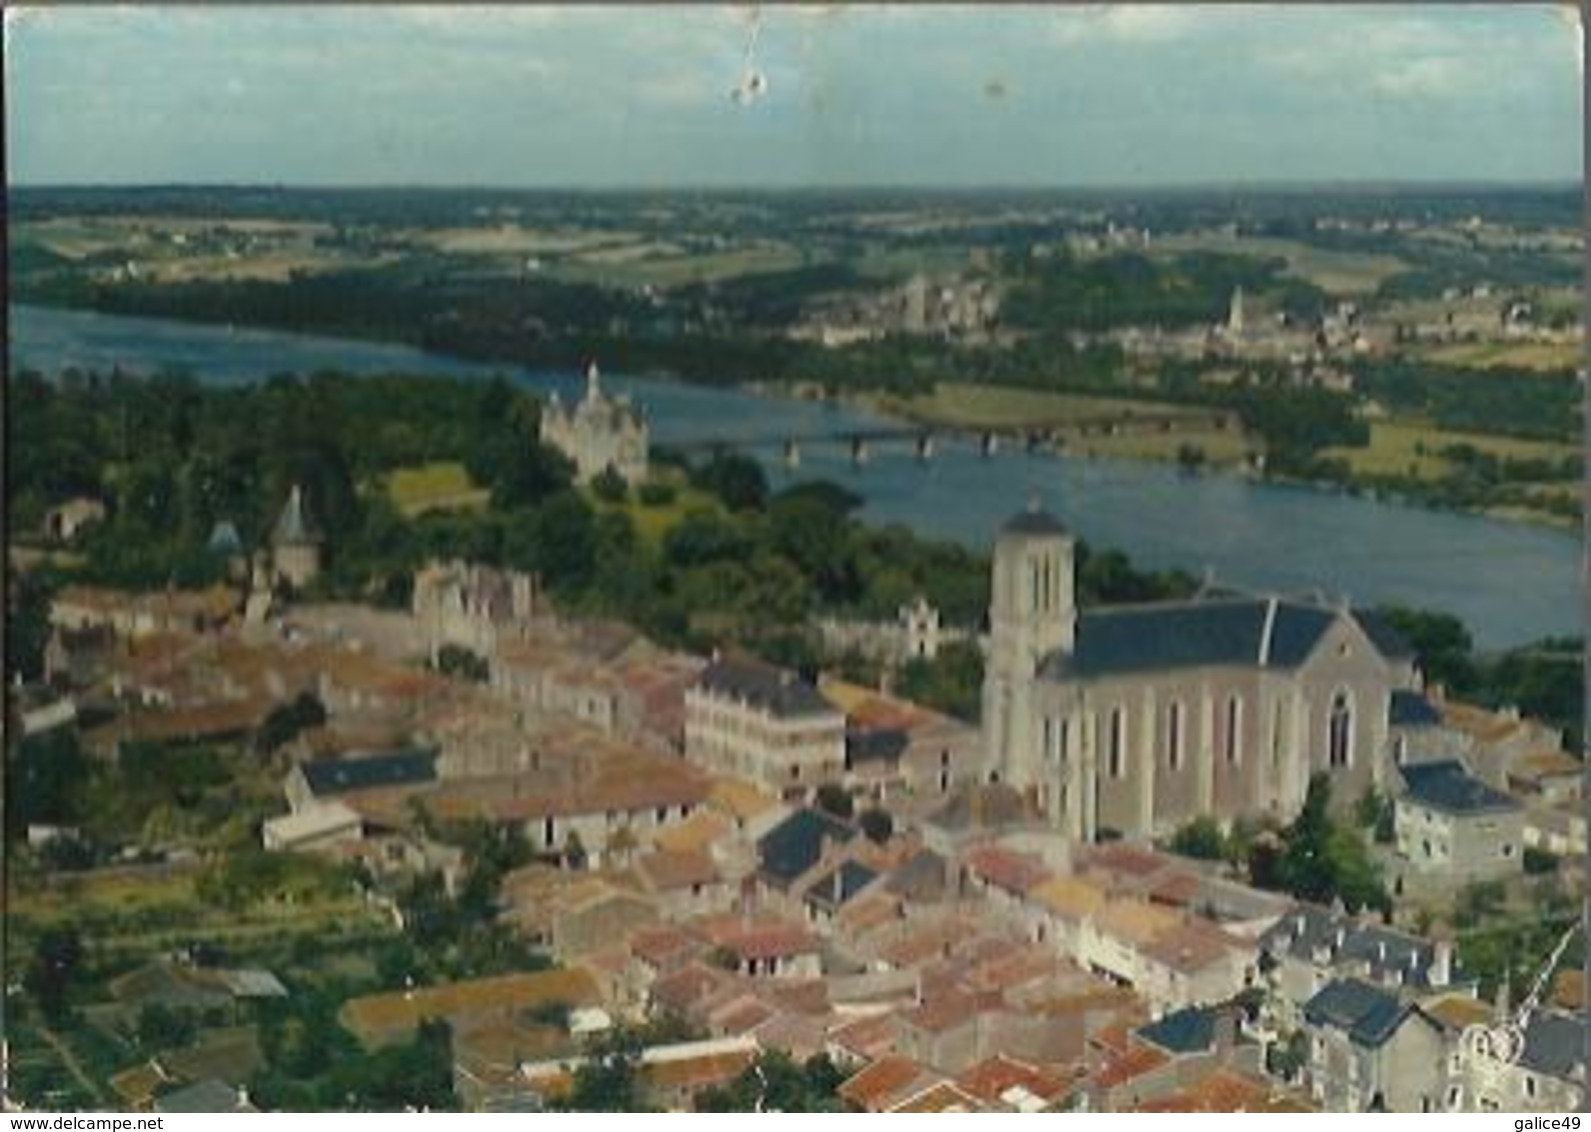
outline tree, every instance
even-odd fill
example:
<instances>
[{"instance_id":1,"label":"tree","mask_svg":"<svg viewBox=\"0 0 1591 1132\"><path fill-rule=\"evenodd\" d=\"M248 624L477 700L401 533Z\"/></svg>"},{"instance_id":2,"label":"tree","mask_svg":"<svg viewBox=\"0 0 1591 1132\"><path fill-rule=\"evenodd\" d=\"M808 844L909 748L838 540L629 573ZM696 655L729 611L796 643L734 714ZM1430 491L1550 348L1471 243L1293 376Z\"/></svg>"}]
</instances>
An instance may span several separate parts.
<instances>
[{"instance_id":1,"label":"tree","mask_svg":"<svg viewBox=\"0 0 1591 1132\"><path fill-rule=\"evenodd\" d=\"M137 1029L138 1042L147 1050L154 1051L177 1049L191 1045L197 1033L196 1013L190 1009L175 1009L158 1002L153 1002L143 1007L138 1016Z\"/></svg>"},{"instance_id":2,"label":"tree","mask_svg":"<svg viewBox=\"0 0 1591 1132\"><path fill-rule=\"evenodd\" d=\"M1361 835L1352 827L1339 827L1330 816L1330 779L1323 773L1310 778L1304 806L1296 820L1283 833L1280 854L1274 854L1257 840L1250 854L1250 880L1258 886L1280 888L1303 900L1326 905L1340 898L1348 911L1355 913L1366 907L1388 912L1392 904Z\"/></svg>"},{"instance_id":3,"label":"tree","mask_svg":"<svg viewBox=\"0 0 1591 1132\"><path fill-rule=\"evenodd\" d=\"M316 695L307 691L299 694L292 702L275 707L261 723L254 736L254 749L260 754L270 754L299 736L303 732L323 725L327 718L325 707Z\"/></svg>"},{"instance_id":4,"label":"tree","mask_svg":"<svg viewBox=\"0 0 1591 1132\"><path fill-rule=\"evenodd\" d=\"M717 496L722 503L732 511L759 511L764 508L769 493L766 476L761 466L755 459L737 452L716 452L708 461L691 471L690 480L693 485Z\"/></svg>"},{"instance_id":5,"label":"tree","mask_svg":"<svg viewBox=\"0 0 1591 1132\"><path fill-rule=\"evenodd\" d=\"M854 804L850 793L836 783L824 783L818 787L815 793L815 801L818 808L842 820L850 820L854 811Z\"/></svg>"},{"instance_id":6,"label":"tree","mask_svg":"<svg viewBox=\"0 0 1591 1132\"><path fill-rule=\"evenodd\" d=\"M625 478L610 465L605 468L591 480L592 491L598 499L611 504L622 504L628 496L629 486Z\"/></svg>"},{"instance_id":7,"label":"tree","mask_svg":"<svg viewBox=\"0 0 1591 1132\"><path fill-rule=\"evenodd\" d=\"M47 1018L54 1020L63 1016L67 1006L67 997L71 982L79 970L83 957L83 949L80 937L75 929L66 927L48 929L41 933L36 942L33 962L28 972L31 988Z\"/></svg>"},{"instance_id":8,"label":"tree","mask_svg":"<svg viewBox=\"0 0 1591 1132\"><path fill-rule=\"evenodd\" d=\"M894 833L894 822L892 817L886 810L874 808L863 812L858 821L864 835L877 844L886 844Z\"/></svg>"},{"instance_id":9,"label":"tree","mask_svg":"<svg viewBox=\"0 0 1591 1132\"><path fill-rule=\"evenodd\" d=\"M1182 856L1204 860L1220 860L1226 856L1226 839L1218 822L1206 814L1193 819L1176 831L1170 843L1171 851Z\"/></svg>"},{"instance_id":10,"label":"tree","mask_svg":"<svg viewBox=\"0 0 1591 1132\"><path fill-rule=\"evenodd\" d=\"M783 1050L768 1050L758 1054L755 1061L728 1083L699 1092L694 1099L694 1108L700 1112L759 1112L810 1113L844 1111L837 1091L844 1078L826 1054L815 1055L804 1064L798 1064Z\"/></svg>"},{"instance_id":11,"label":"tree","mask_svg":"<svg viewBox=\"0 0 1591 1132\"><path fill-rule=\"evenodd\" d=\"M616 1029L593 1044L586 1061L574 1072L569 1093L557 1107L565 1111L588 1112L640 1112L646 1109L640 1070L640 1056L643 1048L640 1036L622 1027Z\"/></svg>"}]
</instances>

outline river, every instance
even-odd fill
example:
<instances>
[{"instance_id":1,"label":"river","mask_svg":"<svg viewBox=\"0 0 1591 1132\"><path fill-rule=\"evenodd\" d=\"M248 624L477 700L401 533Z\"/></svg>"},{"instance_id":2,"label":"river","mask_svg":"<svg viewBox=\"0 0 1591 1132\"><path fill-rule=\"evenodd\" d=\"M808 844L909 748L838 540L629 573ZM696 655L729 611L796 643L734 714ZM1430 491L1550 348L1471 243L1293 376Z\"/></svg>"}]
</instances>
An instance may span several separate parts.
<instances>
[{"instance_id":1,"label":"river","mask_svg":"<svg viewBox=\"0 0 1591 1132\"><path fill-rule=\"evenodd\" d=\"M1363 604L1400 603L1454 613L1465 621L1481 648L1498 648L1579 631L1579 543L1564 532L1297 487L1257 484L1225 474L1184 475L1170 466L1006 451L986 459L968 442L941 442L932 462L918 463L903 444L881 444L863 467L854 467L842 444L805 445L799 471L786 470L777 445L755 447L775 486L810 478L831 478L863 496L865 520L902 523L922 533L987 546L1000 522L1034 493L1092 546L1121 548L1141 567L1211 571L1220 582L1260 591L1294 593L1319 590ZM472 363L399 346L20 306L10 307L10 362L55 372L67 367L145 371L182 367L206 382L228 384L261 379L274 373L336 369L357 373L397 371L471 377L503 371L534 390L578 397L580 377ZM649 412L655 443L744 438L889 427L890 421L855 409L639 378L604 377L605 386L630 394Z\"/></svg>"}]
</instances>

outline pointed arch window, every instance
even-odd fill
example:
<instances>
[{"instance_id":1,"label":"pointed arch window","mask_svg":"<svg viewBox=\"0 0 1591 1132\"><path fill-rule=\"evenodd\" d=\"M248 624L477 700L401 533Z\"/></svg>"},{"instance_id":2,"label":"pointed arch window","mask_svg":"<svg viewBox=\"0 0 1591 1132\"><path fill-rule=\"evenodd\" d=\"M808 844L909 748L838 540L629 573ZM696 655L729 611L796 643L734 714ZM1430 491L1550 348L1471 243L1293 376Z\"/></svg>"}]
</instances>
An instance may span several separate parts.
<instances>
[{"instance_id":1,"label":"pointed arch window","mask_svg":"<svg viewBox=\"0 0 1591 1132\"><path fill-rule=\"evenodd\" d=\"M1108 762L1110 776L1115 779L1122 779L1124 772L1126 737L1126 714L1122 707L1118 706L1112 709L1109 726L1108 749Z\"/></svg>"},{"instance_id":2,"label":"pointed arch window","mask_svg":"<svg viewBox=\"0 0 1591 1132\"><path fill-rule=\"evenodd\" d=\"M1328 757L1330 767L1334 769L1350 767L1352 763L1353 713L1347 692L1339 691L1332 698L1328 724Z\"/></svg>"}]
</instances>

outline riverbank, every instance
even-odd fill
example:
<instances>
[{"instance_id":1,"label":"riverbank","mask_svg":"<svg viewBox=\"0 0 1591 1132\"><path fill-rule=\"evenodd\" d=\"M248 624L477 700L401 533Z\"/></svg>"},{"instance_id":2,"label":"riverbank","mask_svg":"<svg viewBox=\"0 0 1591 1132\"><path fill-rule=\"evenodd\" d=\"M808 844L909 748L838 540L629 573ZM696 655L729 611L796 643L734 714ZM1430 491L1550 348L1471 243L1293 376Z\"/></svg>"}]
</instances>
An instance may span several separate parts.
<instances>
[{"instance_id":1,"label":"riverbank","mask_svg":"<svg viewBox=\"0 0 1591 1132\"><path fill-rule=\"evenodd\" d=\"M859 518L986 549L1003 519L1035 493L1094 548L1118 548L1147 570L1213 571L1222 582L1258 592L1351 594L1361 604L1393 604L1449 611L1472 627L1479 648L1504 648L1564 631L1565 613L1579 603L1580 542L1562 530L1356 498L1337 488L1306 487L1226 473L1187 475L1165 461L1083 459L1002 445L998 457L986 460L966 438L949 438L926 463L913 458L909 445L881 445L864 467L854 465L844 436L888 423L839 400L801 398L794 387L781 385L779 398L757 397L743 387L687 385L612 375L604 385L632 396L649 413L653 443L705 451L711 442L741 447L761 462L775 490L818 478L835 481L865 500ZM571 371L476 365L411 349L271 331L238 330L173 321L18 306L11 307L11 359L54 373L72 365L85 371L186 369L207 385L255 384L276 373L431 374L477 381L497 371L538 396L579 397L581 379ZM801 467L787 468L779 440L803 436Z\"/></svg>"}]
</instances>

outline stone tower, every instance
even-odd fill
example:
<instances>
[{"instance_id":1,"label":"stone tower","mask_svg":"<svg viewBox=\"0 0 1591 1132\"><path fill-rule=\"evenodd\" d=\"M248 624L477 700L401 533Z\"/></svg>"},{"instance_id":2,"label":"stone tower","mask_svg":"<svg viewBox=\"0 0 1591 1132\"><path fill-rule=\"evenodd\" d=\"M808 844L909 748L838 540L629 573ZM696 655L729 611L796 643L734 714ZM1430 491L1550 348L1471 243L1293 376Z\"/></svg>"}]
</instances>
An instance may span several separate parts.
<instances>
[{"instance_id":1,"label":"stone tower","mask_svg":"<svg viewBox=\"0 0 1591 1132\"><path fill-rule=\"evenodd\" d=\"M300 486L295 484L273 531L271 539L272 561L275 575L296 589L302 588L319 573L321 566L321 553L324 537L308 516Z\"/></svg>"},{"instance_id":2,"label":"stone tower","mask_svg":"<svg viewBox=\"0 0 1591 1132\"><path fill-rule=\"evenodd\" d=\"M1230 300L1226 329L1229 335L1234 338L1242 337L1245 331L1244 294L1242 286L1234 287Z\"/></svg>"},{"instance_id":3,"label":"stone tower","mask_svg":"<svg viewBox=\"0 0 1591 1132\"><path fill-rule=\"evenodd\" d=\"M1072 651L1075 640L1074 540L1061 521L1041 509L1035 499L1025 511L1008 520L999 533L993 552L989 645L983 691L984 734L987 762L1008 782L1020 788L1036 784L1039 776L1038 736L1034 734L1034 691L1038 663L1051 653Z\"/></svg>"}]
</instances>

